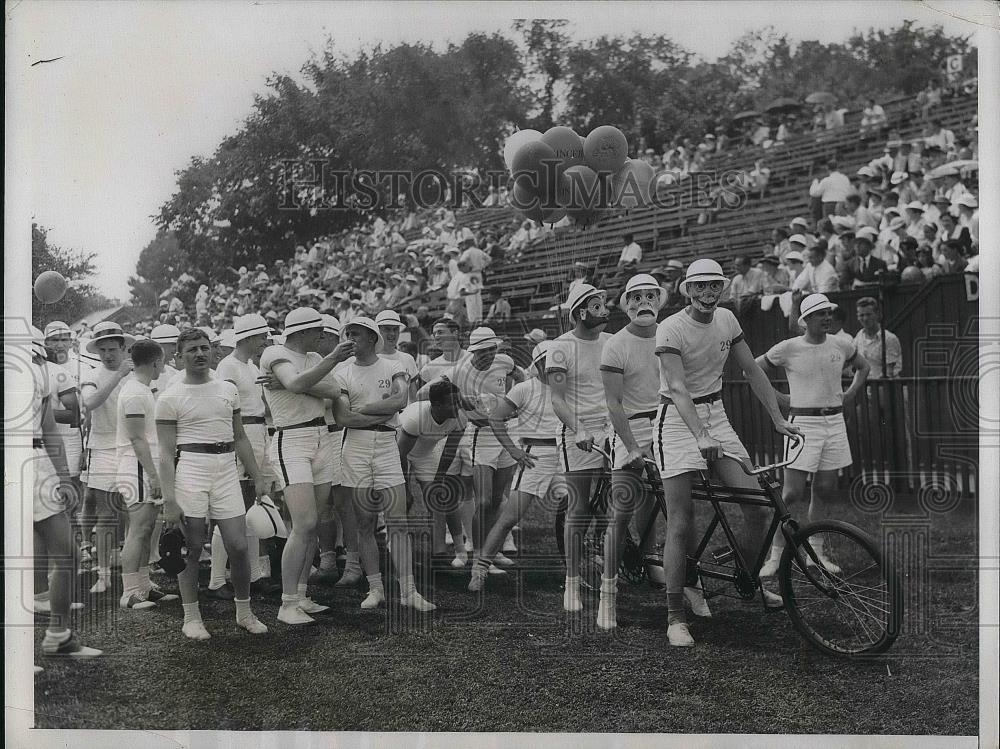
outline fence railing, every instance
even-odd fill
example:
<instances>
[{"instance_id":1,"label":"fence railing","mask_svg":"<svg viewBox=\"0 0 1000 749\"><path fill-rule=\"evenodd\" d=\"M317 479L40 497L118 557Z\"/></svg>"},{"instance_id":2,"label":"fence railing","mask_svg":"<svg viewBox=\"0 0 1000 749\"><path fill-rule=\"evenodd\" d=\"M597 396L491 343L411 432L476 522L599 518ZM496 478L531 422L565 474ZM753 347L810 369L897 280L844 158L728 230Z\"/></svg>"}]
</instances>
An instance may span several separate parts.
<instances>
[{"instance_id":1,"label":"fence railing","mask_svg":"<svg viewBox=\"0 0 1000 749\"><path fill-rule=\"evenodd\" d=\"M857 399L844 413L853 461L847 475L853 478L862 477L863 492L882 485L894 492L922 496L930 506L946 509L950 502L975 497L978 485L978 376L911 377L870 380ZM723 398L731 423L757 464L776 462L782 455L783 441L775 431L763 407L753 394L747 380L724 382Z\"/></svg>"}]
</instances>

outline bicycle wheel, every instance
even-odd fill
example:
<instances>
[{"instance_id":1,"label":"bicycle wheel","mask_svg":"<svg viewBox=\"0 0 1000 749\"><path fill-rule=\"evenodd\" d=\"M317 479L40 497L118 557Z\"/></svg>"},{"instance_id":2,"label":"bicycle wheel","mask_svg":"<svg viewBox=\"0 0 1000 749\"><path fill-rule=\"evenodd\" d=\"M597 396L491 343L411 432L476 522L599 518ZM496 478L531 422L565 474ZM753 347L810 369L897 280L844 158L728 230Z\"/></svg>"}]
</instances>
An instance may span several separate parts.
<instances>
[{"instance_id":1,"label":"bicycle wheel","mask_svg":"<svg viewBox=\"0 0 1000 749\"><path fill-rule=\"evenodd\" d=\"M885 652L894 642L898 634L902 617L902 604L898 578L875 542L859 528L841 521L831 520L806 525L798 531L792 544L786 545L780 563L779 572L785 605L794 626L813 646L828 655L848 658Z\"/></svg>"}]
</instances>

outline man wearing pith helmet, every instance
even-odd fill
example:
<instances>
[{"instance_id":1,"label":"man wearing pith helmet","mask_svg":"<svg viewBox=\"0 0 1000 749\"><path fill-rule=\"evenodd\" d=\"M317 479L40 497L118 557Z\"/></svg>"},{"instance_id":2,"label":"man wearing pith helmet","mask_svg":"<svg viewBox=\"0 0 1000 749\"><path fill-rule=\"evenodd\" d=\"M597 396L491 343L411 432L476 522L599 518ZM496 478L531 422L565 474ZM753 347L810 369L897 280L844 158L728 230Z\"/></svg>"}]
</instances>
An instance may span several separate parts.
<instances>
[{"instance_id":1,"label":"man wearing pith helmet","mask_svg":"<svg viewBox=\"0 0 1000 749\"><path fill-rule=\"evenodd\" d=\"M749 462L749 456L729 422L722 401L722 374L729 357L733 356L780 434L799 434L799 429L785 421L766 375L755 362L734 313L717 305L729 282L717 261L704 258L691 262L679 290L690 301L686 307L658 324L655 352L659 358L660 403L655 422L653 452L662 478L669 519L663 561L666 577L669 643L676 646L694 646L684 606L686 578L686 558L695 541L691 489L697 473L711 467L724 485L736 488L756 488L756 482L733 461L722 459L723 451ZM764 516L757 508L742 508L750 533L744 544L745 556L751 558L764 539ZM761 588L766 603L780 604L780 597Z\"/></svg>"}]
</instances>

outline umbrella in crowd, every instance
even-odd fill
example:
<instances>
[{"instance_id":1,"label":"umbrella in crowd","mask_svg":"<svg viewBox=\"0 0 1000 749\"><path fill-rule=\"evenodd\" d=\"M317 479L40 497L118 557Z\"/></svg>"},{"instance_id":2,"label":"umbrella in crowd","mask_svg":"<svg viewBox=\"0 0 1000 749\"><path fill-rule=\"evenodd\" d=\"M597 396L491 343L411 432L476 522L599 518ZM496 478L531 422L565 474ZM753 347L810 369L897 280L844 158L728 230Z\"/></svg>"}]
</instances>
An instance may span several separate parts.
<instances>
[{"instance_id":1,"label":"umbrella in crowd","mask_svg":"<svg viewBox=\"0 0 1000 749\"><path fill-rule=\"evenodd\" d=\"M962 174L974 171L978 171L979 166L977 160L957 160L937 167L931 170L927 173L926 177L930 179L936 179L948 176L958 176Z\"/></svg>"},{"instance_id":2,"label":"umbrella in crowd","mask_svg":"<svg viewBox=\"0 0 1000 749\"><path fill-rule=\"evenodd\" d=\"M778 113L799 110L802 105L798 100L787 97L781 97L768 104L764 111L771 113Z\"/></svg>"},{"instance_id":3,"label":"umbrella in crowd","mask_svg":"<svg viewBox=\"0 0 1000 749\"><path fill-rule=\"evenodd\" d=\"M806 103L813 104L819 104L836 103L836 97L831 93L822 91L818 91L811 94L805 99Z\"/></svg>"},{"instance_id":4,"label":"umbrella in crowd","mask_svg":"<svg viewBox=\"0 0 1000 749\"><path fill-rule=\"evenodd\" d=\"M747 110L738 113L731 119L735 122L760 116L759 112L751 110Z\"/></svg>"}]
</instances>

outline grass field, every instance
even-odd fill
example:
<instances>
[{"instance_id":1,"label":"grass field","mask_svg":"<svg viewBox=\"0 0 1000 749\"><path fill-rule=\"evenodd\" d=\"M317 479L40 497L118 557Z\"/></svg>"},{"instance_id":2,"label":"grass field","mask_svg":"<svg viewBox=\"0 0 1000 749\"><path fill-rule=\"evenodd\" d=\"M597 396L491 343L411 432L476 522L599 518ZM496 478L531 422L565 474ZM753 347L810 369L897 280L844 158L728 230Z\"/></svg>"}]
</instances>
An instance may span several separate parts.
<instances>
[{"instance_id":1,"label":"grass field","mask_svg":"<svg viewBox=\"0 0 1000 749\"><path fill-rule=\"evenodd\" d=\"M695 649L675 649L666 645L664 595L645 586L625 587L619 595L619 630L612 636L595 629L596 595L586 601L584 614L570 617L561 610L562 572L555 559L531 571L490 579L482 607L465 589L467 574L435 573L431 595L439 610L414 620L396 606L363 614L358 607L364 592L316 588L314 598L333 607L313 626L293 629L275 622L277 604L255 602L256 612L272 632L255 638L234 626L232 603L202 602L202 612L213 639L202 644L187 640L180 632L182 617L179 601L148 612L120 612L110 592L98 608L90 601L77 622L85 643L104 649L105 658L72 664L35 659L47 668L35 680L36 726L54 728L381 731L511 731L732 733L975 734L978 730L976 510L969 504L945 514L891 519L859 514L853 507L836 507L833 516L860 524L879 538L886 527L904 533L906 619L903 632L888 656L861 664L832 660L808 648L783 614L763 614L759 604L712 598L713 618L694 623ZM555 552L550 519L537 512L522 521L521 550L535 557Z\"/></svg>"}]
</instances>

